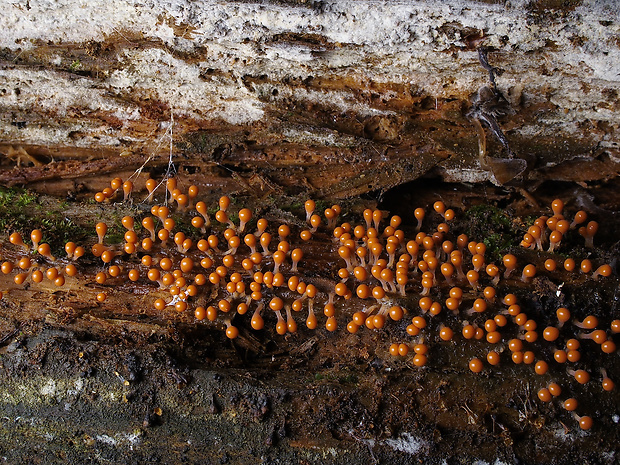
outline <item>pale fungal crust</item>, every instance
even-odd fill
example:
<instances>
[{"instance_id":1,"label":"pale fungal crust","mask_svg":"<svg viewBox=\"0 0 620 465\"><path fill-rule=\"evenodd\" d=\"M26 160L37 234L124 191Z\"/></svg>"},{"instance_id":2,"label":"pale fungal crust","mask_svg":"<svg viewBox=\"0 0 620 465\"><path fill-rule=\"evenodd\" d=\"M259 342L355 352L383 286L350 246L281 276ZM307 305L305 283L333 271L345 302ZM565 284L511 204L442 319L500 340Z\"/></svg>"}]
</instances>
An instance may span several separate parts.
<instances>
[{"instance_id":1,"label":"pale fungal crust","mask_svg":"<svg viewBox=\"0 0 620 465\"><path fill-rule=\"evenodd\" d=\"M4 143L1 151L35 165L42 163L28 153L46 147L64 157L69 146L76 153L96 154L99 149L115 159L145 154L162 155L169 138L189 144L195 127L243 130L257 126L246 140L271 141L260 162L273 162L279 143L290 142L306 149L298 154L300 165L310 162L337 165L383 161L385 143L397 142L408 135L409 124L432 141L433 150L444 153L414 164L416 178L435 165L446 181L481 182L494 178L468 149L474 127L464 117L472 96L488 83L487 73L480 67L476 47L484 46L494 51L488 62L504 72L496 80L511 109L523 112L506 137L524 145L523 157L530 148L554 142L553 147L539 152L541 177L604 178L615 174L618 153L611 128L617 125L617 78L619 74L618 9L613 2L579 2L560 14L544 14L531 1L515 0L502 5L467 1L382 2L349 0L298 3L224 2L177 0L167 2L106 0L84 2L43 0L35 3L8 2L0 19L0 41L7 52L5 61L19 64L3 70L2 113L17 116L0 122ZM304 123L281 117L288 102L335 117L335 125L316 121L315 113L295 113ZM363 190L371 171L358 184L327 186L325 190L342 193ZM568 168L554 175L551 167L587 159L579 171ZM416 126L421 111L434 125L436 140L425 125ZM411 180L388 175L374 187ZM451 134L448 122L456 123L468 136ZM376 143L361 156L353 149L367 147L369 138ZM345 125L337 121L340 114L355 115ZM610 163L605 162L592 147L609 155ZM402 149L421 145L407 143Z\"/></svg>"}]
</instances>

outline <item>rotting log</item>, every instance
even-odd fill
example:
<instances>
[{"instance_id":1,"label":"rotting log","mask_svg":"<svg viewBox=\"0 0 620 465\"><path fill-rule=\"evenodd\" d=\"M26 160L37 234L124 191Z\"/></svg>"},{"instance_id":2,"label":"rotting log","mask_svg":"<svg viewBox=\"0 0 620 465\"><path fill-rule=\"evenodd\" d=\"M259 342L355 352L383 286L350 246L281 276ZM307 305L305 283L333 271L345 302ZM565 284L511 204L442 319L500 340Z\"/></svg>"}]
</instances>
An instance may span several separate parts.
<instances>
[{"instance_id":1,"label":"rotting log","mask_svg":"<svg viewBox=\"0 0 620 465\"><path fill-rule=\"evenodd\" d=\"M46 232L58 248L75 233L92 246L95 221L146 214L144 181L149 174L161 180L172 165L185 185L196 184L212 206L223 192L276 222L300 226L299 205L308 197L339 201L356 222L366 206L400 214L413 232L412 206L430 206L438 197L464 214L476 205L483 214L458 225L493 239L519 240L533 215L548 214L550 200L563 197L572 213L583 208L611 229L601 231L593 259L617 261L618 187L618 11L613 2L508 2L500 6L483 2L384 2L277 2L262 4L243 2L91 2L78 8L71 2L10 3L1 17L0 182L18 203L2 212L7 232L48 224ZM1 290L11 288L1 301L2 425L0 454L10 462L73 463L129 463L162 462L405 463L456 459L535 463L614 462L619 398L594 386L581 401L597 424L586 434L558 403L540 403L533 390L539 378L510 367L474 379L463 361L475 353L436 351L427 370L417 370L405 359L391 356L387 347L404 335L404 326L348 335L343 317L339 332L305 330L300 319L298 334L281 337L272 328L257 335L246 321L234 343L225 338L223 322L198 324L192 314L158 313L152 306L159 289L117 282L105 305L98 304L92 277L103 265L92 256L81 265L85 275L61 290L53 284L14 286L12 273L0 276ZM532 313L545 322L539 311L568 288L581 317L593 308L605 323L617 316L617 264L612 279L602 284L575 275L567 280L539 279L531 289L513 280L521 298L531 293ZM116 176L136 180L135 205L95 206L90 199ZM342 265L332 250L313 262L305 276L323 284ZM610 361L597 352L586 360L618 374L617 352ZM525 160L526 170L498 179L498 172L513 160ZM515 249L542 268L545 254ZM2 246L3 260L18 261L19 249ZM509 226L490 221L496 210L505 211ZM569 250L588 257L575 233ZM350 318L355 308L344 306L343 314ZM320 250L331 248L325 237Z\"/></svg>"}]
</instances>

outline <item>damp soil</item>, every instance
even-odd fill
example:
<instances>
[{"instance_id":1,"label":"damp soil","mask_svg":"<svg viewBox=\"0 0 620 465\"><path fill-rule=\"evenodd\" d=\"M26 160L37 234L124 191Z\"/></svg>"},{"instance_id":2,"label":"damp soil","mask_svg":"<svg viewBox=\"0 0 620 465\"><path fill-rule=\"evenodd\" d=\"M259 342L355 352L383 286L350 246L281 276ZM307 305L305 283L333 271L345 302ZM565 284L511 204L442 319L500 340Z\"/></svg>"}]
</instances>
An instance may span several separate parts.
<instances>
[{"instance_id":1,"label":"damp soil","mask_svg":"<svg viewBox=\"0 0 620 465\"><path fill-rule=\"evenodd\" d=\"M222 324L205 324L188 315L155 312L152 307L154 289L129 283L112 282L124 292L110 292L105 307L94 302L95 290L79 279L66 289L27 287L7 293L0 303L0 404L0 454L7 463L65 463L143 463L467 463L480 459L492 463L568 463L611 464L618 460L620 395L601 390L597 367L605 366L610 376L620 373L618 352L608 355L598 350L584 351L582 365L591 368L593 381L585 387L567 380L565 368L554 367L546 382L562 377L562 384L580 400L581 411L595 418L594 428L584 433L558 402L542 403L535 395L542 378L509 362L475 375L466 366L481 347L458 338L448 343L429 339L429 363L423 368L414 367L410 358L389 355L389 344L407 340L406 329L410 315L379 330L363 330L351 335L344 327L356 308L342 303L340 329L332 333L321 327L311 332L301 323L296 334L276 335L271 318L263 331L253 331L247 322L239 324L240 336L234 340L226 339ZM586 280L579 274L564 273L551 279L542 275L526 285L516 277L500 284L499 296L513 291L540 325L553 321L549 311L561 304L571 307L577 320L592 312L605 324L618 317L617 235L620 219L617 180L588 184L544 182L533 193L520 188L441 183L431 178L342 202L349 221L358 220L364 207L377 207L405 218L405 228L413 229L412 205L430 205L438 198L459 211L458 228L473 236L485 238L491 254L509 250L540 267L548 254L518 248L518 241L535 216L547 212L553 198L564 198L568 210L586 209L602 223L595 250L586 250L576 236L565 247L581 258L591 256L611 262L616 272L610 279ZM143 206L118 206L114 214L89 200L93 192L57 190L55 196L32 194L34 201L23 197L30 191L3 189L3 195L11 194L26 206L4 209L15 216L13 229L29 230L16 211L26 212L26 219L42 216L56 222L59 211L84 240L100 218L118 218ZM271 192L267 195L233 197L234 204L248 206L274 221L299 221L303 198ZM304 273L318 283L339 266L319 249ZM413 313L420 296L409 296L401 301ZM52 243L63 244L67 239L63 231L49 236ZM93 260L82 265L85 271L95 272L101 266ZM445 324L459 323L453 315L437 316ZM551 344L536 346L539 353L550 354ZM4 258L12 258L10 247L3 249ZM322 238L328 250L330 238Z\"/></svg>"}]
</instances>

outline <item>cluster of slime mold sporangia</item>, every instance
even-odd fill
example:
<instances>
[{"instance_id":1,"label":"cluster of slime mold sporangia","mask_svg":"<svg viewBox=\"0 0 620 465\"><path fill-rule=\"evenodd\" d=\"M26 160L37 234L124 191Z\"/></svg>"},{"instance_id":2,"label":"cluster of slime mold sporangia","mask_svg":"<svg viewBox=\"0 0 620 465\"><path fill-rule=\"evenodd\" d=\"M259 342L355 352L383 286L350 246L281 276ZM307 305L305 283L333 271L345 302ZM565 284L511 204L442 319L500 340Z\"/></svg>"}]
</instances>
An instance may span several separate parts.
<instances>
[{"instance_id":1,"label":"cluster of slime mold sporangia","mask_svg":"<svg viewBox=\"0 0 620 465\"><path fill-rule=\"evenodd\" d=\"M12 274L15 286L36 285L47 279L59 288L79 275L96 288L97 305L105 305L108 294L118 282L142 284L163 296L152 299L155 311L193 313L195 321L224 327L227 338L237 339L241 325L257 331L274 322L277 334L297 333L300 323L312 331L322 325L331 333L343 325L350 334L365 330L381 330L388 322L411 318L400 340L389 345L389 354L418 368L433 363L431 347L459 343L471 344L478 356L466 361L472 373L479 373L509 363L521 366L535 378L540 402L558 402L586 430L594 425L591 416L579 413L579 400L570 393L589 383L593 388L611 392L615 386L605 370L579 363L584 351L599 351L610 357L618 356L614 338L620 331L620 321L611 315L603 322L592 314L577 321L566 307L554 308L555 314L533 319L514 293L497 294L502 283L524 287L540 273L566 273L583 280L614 279L611 265L584 258L579 265L571 258L559 259L557 253L567 235L584 236L585 247L592 248L598 225L583 210L565 218L563 201L556 200L551 204L552 215L538 218L523 237L522 246L548 256L542 270L530 263L520 263L514 254L507 254L496 264L487 257L485 244L451 231L456 213L437 200L429 211L419 207L411 212L417 222L414 238L406 238L399 215L388 217L380 210L365 210L359 224L339 223L341 210L338 204L319 212L313 199L305 202L306 217L295 224L270 224L245 207L231 212L231 200L226 196L221 197L215 213L198 197L198 187L190 186L185 193L178 188L176 177L164 181L146 180L149 203L160 186L165 186L166 205L153 205L144 218L123 217L124 244L106 243L107 223L96 224L97 241L89 248L69 241L65 247L66 257L53 257L49 245L42 242L42 230L34 229L30 235L31 245L27 245L17 231L8 238L15 249L23 249L18 259L1 263L2 274ZM326 249L340 266L330 279L313 277L303 263L317 248ZM96 202L112 203L122 190L124 202L130 199L134 185L115 177L107 188L95 195ZM82 276L80 261L89 257L87 250L100 261L100 271ZM189 215L193 235L178 231L172 213Z\"/></svg>"}]
</instances>

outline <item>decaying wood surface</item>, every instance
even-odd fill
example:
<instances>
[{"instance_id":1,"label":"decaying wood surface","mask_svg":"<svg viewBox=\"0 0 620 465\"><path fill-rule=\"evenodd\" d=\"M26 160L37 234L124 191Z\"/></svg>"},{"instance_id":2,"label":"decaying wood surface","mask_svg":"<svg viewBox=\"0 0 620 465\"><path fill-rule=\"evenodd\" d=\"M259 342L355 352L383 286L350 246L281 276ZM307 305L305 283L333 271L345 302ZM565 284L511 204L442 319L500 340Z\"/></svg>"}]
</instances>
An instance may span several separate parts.
<instances>
[{"instance_id":1,"label":"decaying wood surface","mask_svg":"<svg viewBox=\"0 0 620 465\"><path fill-rule=\"evenodd\" d=\"M92 3L75 9L69 0L63 2L11 3L1 20L0 87L0 181L12 185L28 183L35 189L53 191L55 179L71 179L87 188L92 169L112 172L120 166L135 169L151 159L146 169L159 170L171 156L178 167L221 179L217 187L251 194L253 182L277 185L287 193L304 193L325 197L347 197L389 189L429 174L451 182L490 182L535 186L545 180L588 182L611 179L618 174L619 45L618 12L613 2L508 2L502 5L474 2L379 3L358 1L256 4L249 2L190 2L115 4ZM97 17L96 28L80 27ZM502 160L516 157L509 170ZM481 145L488 161L480 158Z\"/></svg>"},{"instance_id":2,"label":"decaying wood surface","mask_svg":"<svg viewBox=\"0 0 620 465\"><path fill-rule=\"evenodd\" d=\"M556 197L618 226L620 18L615 2L451 2L220 2L175 0L167 2L49 1L6 4L0 19L0 192L21 195L21 187L47 196L36 200L38 211L13 209L9 228L47 218L59 231L48 230L59 244L73 230L90 231L98 220L146 212L144 181L150 175L160 179L174 170L186 186L194 183L213 205L225 193L273 220L302 225L290 207L310 197L341 203L354 218L366 207L377 207L410 219L412 205L430 205L438 197L461 211L480 205L506 211L513 230L519 230ZM61 291L48 282L17 289L10 275L0 275L0 290L11 290L0 302L0 456L8 463L59 463L245 463L441 463L452 460L522 463L615 463L617 453L608 438L617 439L618 394L603 397L599 376L583 404L600 423L584 434L557 404L541 404L535 397L536 377L521 379L517 368L502 368L505 379L491 371L474 380L458 361L469 353L461 348L423 372L391 357L386 349L404 328L358 334L305 331L281 338L272 330L258 335L245 325L234 343L225 338L222 324L196 324L193 314L163 314L153 309L153 297L166 294L152 286L113 281L106 306L98 305L91 277L102 265L91 257L82 267L86 275ZM116 176L136 181L133 205L93 205L92 197ZM600 314L609 319L617 313L615 288L589 284L580 298L583 309L601 301ZM554 302L563 286L577 288L582 276L560 284L542 279L531 289L532 299ZM596 260L617 260L619 252L613 230L604 230ZM312 264L317 284L341 265L324 257ZM1 247L2 260L18 260L19 252ZM545 253L527 255L541 268ZM467 225L488 232L486 219ZM526 284L512 283L524 296Z\"/></svg>"}]
</instances>

